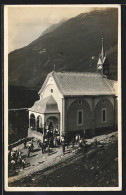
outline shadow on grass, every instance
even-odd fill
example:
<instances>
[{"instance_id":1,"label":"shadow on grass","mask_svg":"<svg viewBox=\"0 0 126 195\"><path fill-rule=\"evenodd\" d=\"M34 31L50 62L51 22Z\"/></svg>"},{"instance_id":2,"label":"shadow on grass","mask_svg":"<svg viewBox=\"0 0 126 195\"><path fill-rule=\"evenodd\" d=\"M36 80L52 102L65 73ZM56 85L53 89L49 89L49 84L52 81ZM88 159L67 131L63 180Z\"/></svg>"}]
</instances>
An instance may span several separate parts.
<instances>
[{"instance_id":1,"label":"shadow on grass","mask_svg":"<svg viewBox=\"0 0 126 195\"><path fill-rule=\"evenodd\" d=\"M8 173L8 177L17 176L18 174L19 173L15 170L16 171L9 170Z\"/></svg>"},{"instance_id":2,"label":"shadow on grass","mask_svg":"<svg viewBox=\"0 0 126 195\"><path fill-rule=\"evenodd\" d=\"M36 148L38 149L34 149L32 152L32 153L40 151L42 149Z\"/></svg>"},{"instance_id":3,"label":"shadow on grass","mask_svg":"<svg viewBox=\"0 0 126 195\"><path fill-rule=\"evenodd\" d=\"M31 158L37 156L39 154L35 154L30 156Z\"/></svg>"}]
</instances>

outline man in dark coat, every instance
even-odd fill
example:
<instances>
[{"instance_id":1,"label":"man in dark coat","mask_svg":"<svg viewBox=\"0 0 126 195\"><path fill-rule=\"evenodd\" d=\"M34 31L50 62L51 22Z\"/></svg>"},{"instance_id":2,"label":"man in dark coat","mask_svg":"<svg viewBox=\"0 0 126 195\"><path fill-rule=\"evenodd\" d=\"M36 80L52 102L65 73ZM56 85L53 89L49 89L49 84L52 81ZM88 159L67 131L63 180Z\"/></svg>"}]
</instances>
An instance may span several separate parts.
<instances>
[{"instance_id":1,"label":"man in dark coat","mask_svg":"<svg viewBox=\"0 0 126 195\"><path fill-rule=\"evenodd\" d=\"M74 150L75 141L74 137L72 140L72 147Z\"/></svg>"},{"instance_id":2,"label":"man in dark coat","mask_svg":"<svg viewBox=\"0 0 126 195\"><path fill-rule=\"evenodd\" d=\"M45 144L41 143L41 148L43 155L44 153L44 145Z\"/></svg>"},{"instance_id":3,"label":"man in dark coat","mask_svg":"<svg viewBox=\"0 0 126 195\"><path fill-rule=\"evenodd\" d=\"M26 148L26 143L27 143L25 138L24 143L24 148Z\"/></svg>"},{"instance_id":4,"label":"man in dark coat","mask_svg":"<svg viewBox=\"0 0 126 195\"><path fill-rule=\"evenodd\" d=\"M28 157L30 157L31 148L32 147L28 146Z\"/></svg>"},{"instance_id":5,"label":"man in dark coat","mask_svg":"<svg viewBox=\"0 0 126 195\"><path fill-rule=\"evenodd\" d=\"M63 141L62 144L62 149L64 155L65 152L65 141Z\"/></svg>"},{"instance_id":6,"label":"man in dark coat","mask_svg":"<svg viewBox=\"0 0 126 195\"><path fill-rule=\"evenodd\" d=\"M47 152L46 151L46 143L44 141L43 146L43 153Z\"/></svg>"}]
</instances>

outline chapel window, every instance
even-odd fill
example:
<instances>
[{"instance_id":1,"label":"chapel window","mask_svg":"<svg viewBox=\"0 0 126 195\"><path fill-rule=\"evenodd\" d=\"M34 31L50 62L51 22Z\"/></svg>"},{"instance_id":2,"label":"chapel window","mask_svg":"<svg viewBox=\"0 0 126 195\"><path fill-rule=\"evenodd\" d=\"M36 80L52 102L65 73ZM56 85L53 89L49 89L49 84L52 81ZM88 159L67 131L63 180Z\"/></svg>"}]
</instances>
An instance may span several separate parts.
<instances>
[{"instance_id":1,"label":"chapel window","mask_svg":"<svg viewBox=\"0 0 126 195\"><path fill-rule=\"evenodd\" d=\"M108 121L107 120L107 110L106 109L102 109L101 117L101 121L104 122Z\"/></svg>"},{"instance_id":2,"label":"chapel window","mask_svg":"<svg viewBox=\"0 0 126 195\"><path fill-rule=\"evenodd\" d=\"M77 113L77 123L78 125L82 125L83 123L83 110L79 110Z\"/></svg>"},{"instance_id":3,"label":"chapel window","mask_svg":"<svg viewBox=\"0 0 126 195\"><path fill-rule=\"evenodd\" d=\"M53 93L53 89L51 89L51 93Z\"/></svg>"}]
</instances>

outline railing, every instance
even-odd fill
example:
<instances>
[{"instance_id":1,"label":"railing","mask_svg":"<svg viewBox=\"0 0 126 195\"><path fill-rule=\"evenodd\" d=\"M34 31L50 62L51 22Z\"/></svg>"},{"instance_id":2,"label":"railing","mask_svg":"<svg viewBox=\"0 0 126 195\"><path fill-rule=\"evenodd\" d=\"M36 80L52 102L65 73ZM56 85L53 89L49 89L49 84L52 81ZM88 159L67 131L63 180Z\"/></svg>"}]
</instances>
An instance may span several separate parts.
<instances>
[{"instance_id":1,"label":"railing","mask_svg":"<svg viewBox=\"0 0 126 195\"><path fill-rule=\"evenodd\" d=\"M30 137L23 138L12 144L8 145L8 149L11 149L25 142L26 140L26 142L31 140L32 139L34 138L32 137L28 136Z\"/></svg>"}]
</instances>

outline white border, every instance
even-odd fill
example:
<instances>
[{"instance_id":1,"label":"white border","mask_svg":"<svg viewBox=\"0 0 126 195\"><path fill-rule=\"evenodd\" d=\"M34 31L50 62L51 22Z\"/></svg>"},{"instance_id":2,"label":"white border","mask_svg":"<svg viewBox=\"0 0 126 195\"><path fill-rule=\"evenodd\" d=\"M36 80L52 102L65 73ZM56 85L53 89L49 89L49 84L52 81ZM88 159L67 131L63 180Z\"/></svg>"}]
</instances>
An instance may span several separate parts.
<instances>
[{"instance_id":1,"label":"white border","mask_svg":"<svg viewBox=\"0 0 126 195\"><path fill-rule=\"evenodd\" d=\"M118 4L107 4L109 5L104 4L100 5L94 4L86 5L81 4L77 5L5 5L4 8L4 136L4 154L8 154L8 136L5 135L8 135L8 7L99 7L114 8L118 8L118 172L119 186L117 187L8 187L8 155L4 155L4 163L5 167L4 174L4 187L5 191L121 191L122 189L122 128L121 121L122 123L121 108L121 6Z\"/></svg>"}]
</instances>

